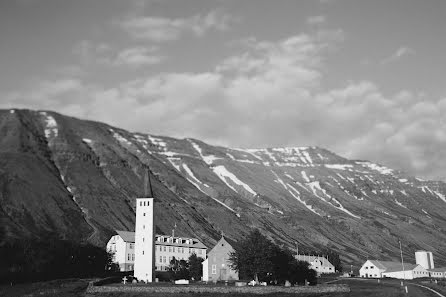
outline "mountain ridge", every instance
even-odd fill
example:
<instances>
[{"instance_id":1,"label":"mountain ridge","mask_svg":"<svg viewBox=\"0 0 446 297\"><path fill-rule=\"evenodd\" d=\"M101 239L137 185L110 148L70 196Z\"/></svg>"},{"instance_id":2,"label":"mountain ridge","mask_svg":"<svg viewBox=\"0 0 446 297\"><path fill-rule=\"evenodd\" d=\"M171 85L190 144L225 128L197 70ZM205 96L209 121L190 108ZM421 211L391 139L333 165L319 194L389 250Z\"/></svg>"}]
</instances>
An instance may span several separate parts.
<instances>
[{"instance_id":1,"label":"mountain ridge","mask_svg":"<svg viewBox=\"0 0 446 297\"><path fill-rule=\"evenodd\" d=\"M143 195L144 172L150 169L156 203L156 228L158 233L169 233L176 221L178 226L176 233L199 238L209 246L216 242L222 232L232 240L240 239L252 228L260 228L270 239L293 248L297 243L301 250L329 247L340 253L344 261L357 264L366 258L398 259L398 237L407 243L404 253L412 259L415 249L433 250L435 259L445 264L446 233L444 229L446 204L446 184L440 181L426 181L366 160L349 160L321 147L285 147L250 149L213 146L193 138L180 139L128 131L95 121L81 120L50 111L12 110L0 110L0 175L1 197L0 217L7 238L47 233L103 246L115 229L133 230L134 220L134 198Z\"/></svg>"}]
</instances>

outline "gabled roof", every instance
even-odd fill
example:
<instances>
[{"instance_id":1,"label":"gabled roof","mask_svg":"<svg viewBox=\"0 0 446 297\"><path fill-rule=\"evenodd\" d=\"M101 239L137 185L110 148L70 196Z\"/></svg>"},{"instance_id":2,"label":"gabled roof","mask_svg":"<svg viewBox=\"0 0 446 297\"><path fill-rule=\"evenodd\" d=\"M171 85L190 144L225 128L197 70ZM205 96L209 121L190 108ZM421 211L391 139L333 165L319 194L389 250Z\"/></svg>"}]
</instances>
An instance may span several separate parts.
<instances>
[{"instance_id":1,"label":"gabled roof","mask_svg":"<svg viewBox=\"0 0 446 297\"><path fill-rule=\"evenodd\" d=\"M135 232L126 231L122 231L116 230L116 233L122 238L124 242L128 242L133 243L135 242Z\"/></svg>"},{"instance_id":2,"label":"gabled roof","mask_svg":"<svg viewBox=\"0 0 446 297\"><path fill-rule=\"evenodd\" d=\"M390 272L403 271L403 267L401 262L386 261L374 260L368 260L374 265L381 270L384 270L385 274L386 273ZM419 265L417 264L405 263L404 265L404 269L405 271L409 271L414 269Z\"/></svg>"},{"instance_id":3,"label":"gabled roof","mask_svg":"<svg viewBox=\"0 0 446 297\"><path fill-rule=\"evenodd\" d=\"M442 267L438 268L428 269L429 272L446 272L446 267Z\"/></svg>"},{"instance_id":4,"label":"gabled roof","mask_svg":"<svg viewBox=\"0 0 446 297\"><path fill-rule=\"evenodd\" d=\"M232 250L233 248L223 236L221 238L216 244L208 253L208 255L210 254L219 247L223 244L226 246L229 246Z\"/></svg>"},{"instance_id":5,"label":"gabled roof","mask_svg":"<svg viewBox=\"0 0 446 297\"><path fill-rule=\"evenodd\" d=\"M334 267L334 265L325 258L320 256L316 256L300 255L296 255L295 258L299 261L305 261L311 263L315 261L315 260L319 260L321 261L323 266L326 267Z\"/></svg>"}]
</instances>

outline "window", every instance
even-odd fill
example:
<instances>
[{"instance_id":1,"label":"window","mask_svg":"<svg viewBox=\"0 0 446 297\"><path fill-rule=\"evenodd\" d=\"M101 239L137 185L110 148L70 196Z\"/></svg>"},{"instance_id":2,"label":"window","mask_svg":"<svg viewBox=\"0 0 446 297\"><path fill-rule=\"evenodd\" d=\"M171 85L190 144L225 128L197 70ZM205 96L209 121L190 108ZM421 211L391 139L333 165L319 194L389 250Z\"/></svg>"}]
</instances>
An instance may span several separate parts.
<instances>
[{"instance_id":1,"label":"window","mask_svg":"<svg viewBox=\"0 0 446 297\"><path fill-rule=\"evenodd\" d=\"M129 262L130 261L130 257L131 257L129 253L127 258Z\"/></svg>"},{"instance_id":2,"label":"window","mask_svg":"<svg viewBox=\"0 0 446 297\"><path fill-rule=\"evenodd\" d=\"M163 249L164 252L166 252L166 246L164 246Z\"/></svg>"},{"instance_id":3,"label":"window","mask_svg":"<svg viewBox=\"0 0 446 297\"><path fill-rule=\"evenodd\" d=\"M134 244L132 243L130 243L129 246L130 249L134 249Z\"/></svg>"},{"instance_id":4,"label":"window","mask_svg":"<svg viewBox=\"0 0 446 297\"><path fill-rule=\"evenodd\" d=\"M143 213L143 217L144 216L147 214Z\"/></svg>"},{"instance_id":5,"label":"window","mask_svg":"<svg viewBox=\"0 0 446 297\"><path fill-rule=\"evenodd\" d=\"M144 255L144 249L142 252L142 255Z\"/></svg>"},{"instance_id":6,"label":"window","mask_svg":"<svg viewBox=\"0 0 446 297\"><path fill-rule=\"evenodd\" d=\"M198 250L198 254L202 255L200 254L202 254L202 250L200 249Z\"/></svg>"},{"instance_id":7,"label":"window","mask_svg":"<svg viewBox=\"0 0 446 297\"><path fill-rule=\"evenodd\" d=\"M145 229L145 225L143 225L143 229Z\"/></svg>"},{"instance_id":8,"label":"window","mask_svg":"<svg viewBox=\"0 0 446 297\"><path fill-rule=\"evenodd\" d=\"M162 263L162 256L159 256L159 262Z\"/></svg>"},{"instance_id":9,"label":"window","mask_svg":"<svg viewBox=\"0 0 446 297\"><path fill-rule=\"evenodd\" d=\"M213 264L212 267L212 272L210 273L215 274L216 274L216 264Z\"/></svg>"},{"instance_id":10,"label":"window","mask_svg":"<svg viewBox=\"0 0 446 297\"><path fill-rule=\"evenodd\" d=\"M134 254L132 254L132 261L134 261Z\"/></svg>"},{"instance_id":11,"label":"window","mask_svg":"<svg viewBox=\"0 0 446 297\"><path fill-rule=\"evenodd\" d=\"M140 201L140 206L142 206L142 201Z\"/></svg>"},{"instance_id":12,"label":"window","mask_svg":"<svg viewBox=\"0 0 446 297\"><path fill-rule=\"evenodd\" d=\"M169 252L172 252L172 247L169 247Z\"/></svg>"},{"instance_id":13,"label":"window","mask_svg":"<svg viewBox=\"0 0 446 297\"><path fill-rule=\"evenodd\" d=\"M144 236L142 239L143 243L145 240Z\"/></svg>"},{"instance_id":14,"label":"window","mask_svg":"<svg viewBox=\"0 0 446 297\"><path fill-rule=\"evenodd\" d=\"M166 263L167 263L166 256L163 256L163 262Z\"/></svg>"}]
</instances>

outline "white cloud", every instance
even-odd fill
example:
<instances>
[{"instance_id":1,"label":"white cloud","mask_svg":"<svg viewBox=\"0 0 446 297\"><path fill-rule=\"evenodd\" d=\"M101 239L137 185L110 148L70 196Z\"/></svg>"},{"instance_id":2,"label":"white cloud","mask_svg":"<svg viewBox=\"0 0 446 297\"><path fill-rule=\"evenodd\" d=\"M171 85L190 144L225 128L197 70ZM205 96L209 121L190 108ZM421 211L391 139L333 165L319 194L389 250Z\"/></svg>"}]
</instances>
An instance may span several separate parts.
<instances>
[{"instance_id":1,"label":"white cloud","mask_svg":"<svg viewBox=\"0 0 446 297\"><path fill-rule=\"evenodd\" d=\"M136 79L111 88L107 88L74 80L59 80L51 83L40 84L26 92L14 95L20 97L22 106L53 109L72 115L102 121L131 130L180 137L195 137L211 143L239 147L256 147L298 145L318 145L350 158L372 160L425 177L445 177L446 169L443 161L446 157L446 120L446 99L436 100L404 90L396 94L387 95L382 93L379 86L370 81L353 81L334 89L324 89L322 85L324 74L324 58L340 39L339 32L330 34L296 35L276 42L247 39L239 53L222 60L216 67L205 72L165 73Z\"/></svg>"},{"instance_id":2,"label":"white cloud","mask_svg":"<svg viewBox=\"0 0 446 297\"><path fill-rule=\"evenodd\" d=\"M404 57L415 54L415 50L411 48L403 46L399 48L393 53L393 54L386 58L381 61L382 64L387 64L398 60Z\"/></svg>"},{"instance_id":3,"label":"white cloud","mask_svg":"<svg viewBox=\"0 0 446 297\"><path fill-rule=\"evenodd\" d=\"M322 15L317 15L319 16L311 16L307 18L306 22L310 25L317 25L322 24L326 22L326 17Z\"/></svg>"},{"instance_id":4,"label":"white cloud","mask_svg":"<svg viewBox=\"0 0 446 297\"><path fill-rule=\"evenodd\" d=\"M119 66L124 65L135 67L139 67L147 65L159 64L166 58L156 53L158 49L154 48L135 47L133 48L128 48L123 50L118 53L112 64Z\"/></svg>"},{"instance_id":5,"label":"white cloud","mask_svg":"<svg viewBox=\"0 0 446 297\"><path fill-rule=\"evenodd\" d=\"M119 25L134 38L148 40L156 42L164 42L176 40L180 38L182 34L191 33L198 37L203 35L210 30L219 31L224 31L228 29L230 24L235 20L232 16L223 13L219 11L212 11L205 15L197 15L187 18L144 17L134 17L120 22Z\"/></svg>"}]
</instances>

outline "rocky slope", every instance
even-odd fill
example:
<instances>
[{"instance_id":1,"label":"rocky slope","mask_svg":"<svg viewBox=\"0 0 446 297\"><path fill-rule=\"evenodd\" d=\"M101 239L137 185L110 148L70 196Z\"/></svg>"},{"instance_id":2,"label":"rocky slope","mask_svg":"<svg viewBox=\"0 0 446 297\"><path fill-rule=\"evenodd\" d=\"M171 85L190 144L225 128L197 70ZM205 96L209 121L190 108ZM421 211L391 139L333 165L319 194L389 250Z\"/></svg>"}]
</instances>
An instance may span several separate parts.
<instances>
[{"instance_id":1,"label":"rocky slope","mask_svg":"<svg viewBox=\"0 0 446 297\"><path fill-rule=\"evenodd\" d=\"M407 262L414 262L413 252L418 249L432 250L437 265L446 264L446 184L442 182L425 181L368 161L348 160L324 149L316 147L275 148L265 149L235 149L212 146L196 139L180 139L130 132L104 124L67 117L50 111L0 110L0 222L3 240L15 237L45 236L52 234L78 241L89 241L103 246L115 229L133 230L135 197L144 196L144 173L150 168L153 192L156 199L155 218L157 232L170 233L175 221L178 227L176 233L199 238L209 246L215 243L222 232L231 239L240 239L252 228L260 228L274 241L292 247L298 244L300 250L322 248L328 246L338 251L346 263L358 264L366 258L399 259L398 238L402 240Z\"/></svg>"}]
</instances>

